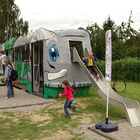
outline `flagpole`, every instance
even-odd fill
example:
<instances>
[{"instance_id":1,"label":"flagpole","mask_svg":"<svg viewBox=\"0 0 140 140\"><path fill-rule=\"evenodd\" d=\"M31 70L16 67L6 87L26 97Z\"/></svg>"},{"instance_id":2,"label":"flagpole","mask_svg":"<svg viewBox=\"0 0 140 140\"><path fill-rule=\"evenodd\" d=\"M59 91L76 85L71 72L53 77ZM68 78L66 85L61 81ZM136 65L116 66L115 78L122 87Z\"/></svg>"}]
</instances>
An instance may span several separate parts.
<instances>
[{"instance_id":1,"label":"flagpole","mask_svg":"<svg viewBox=\"0 0 140 140\"><path fill-rule=\"evenodd\" d=\"M107 90L108 88L107 92L107 96L106 107L106 124L108 124L109 116L109 100L110 88L110 83L108 81L107 86Z\"/></svg>"},{"instance_id":2,"label":"flagpole","mask_svg":"<svg viewBox=\"0 0 140 140\"><path fill-rule=\"evenodd\" d=\"M116 131L118 130L118 126L115 124L110 123L109 120L109 98L111 90L110 84L111 80L112 64L112 49L111 34L111 30L108 30L106 33L105 39L106 45L106 50L105 59L106 63L105 74L106 83L105 81L107 89L106 91L105 89L106 95L106 114L105 123L97 123L95 126L96 129L99 129L103 131L104 132L111 132Z\"/></svg>"}]
</instances>

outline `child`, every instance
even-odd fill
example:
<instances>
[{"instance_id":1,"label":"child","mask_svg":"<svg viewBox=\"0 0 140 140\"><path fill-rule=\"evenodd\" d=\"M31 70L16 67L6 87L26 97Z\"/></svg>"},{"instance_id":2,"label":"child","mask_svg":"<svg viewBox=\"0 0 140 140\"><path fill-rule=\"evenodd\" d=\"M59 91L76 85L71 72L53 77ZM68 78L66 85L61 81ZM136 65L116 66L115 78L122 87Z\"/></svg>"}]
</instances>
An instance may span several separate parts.
<instances>
[{"instance_id":1,"label":"child","mask_svg":"<svg viewBox=\"0 0 140 140\"><path fill-rule=\"evenodd\" d=\"M7 97L6 98L14 97L14 92L12 80L9 79L10 74L12 70L12 68L13 68L10 60L6 60L5 63L6 68L5 69L5 79L7 87Z\"/></svg>"},{"instance_id":2,"label":"child","mask_svg":"<svg viewBox=\"0 0 140 140\"><path fill-rule=\"evenodd\" d=\"M69 82L66 80L62 82L62 86L64 87L64 92L61 94L58 95L61 97L65 97L66 98L66 102L64 104L64 109L65 117L70 118L70 114L68 110L68 108L74 111L76 111L76 107L74 106L72 106L72 104L74 97L73 98L74 89L73 89L69 86Z\"/></svg>"},{"instance_id":3,"label":"child","mask_svg":"<svg viewBox=\"0 0 140 140\"><path fill-rule=\"evenodd\" d=\"M9 59L8 58L4 53L4 51L1 51L0 54L0 60L2 64L3 74L4 76L5 72L5 61Z\"/></svg>"},{"instance_id":4,"label":"child","mask_svg":"<svg viewBox=\"0 0 140 140\"><path fill-rule=\"evenodd\" d=\"M85 64L91 73L95 73L97 80L99 77L99 73L97 69L96 68L95 61L99 60L97 58L93 56L92 52L89 52L88 55L88 57L83 59L84 64Z\"/></svg>"}]
</instances>

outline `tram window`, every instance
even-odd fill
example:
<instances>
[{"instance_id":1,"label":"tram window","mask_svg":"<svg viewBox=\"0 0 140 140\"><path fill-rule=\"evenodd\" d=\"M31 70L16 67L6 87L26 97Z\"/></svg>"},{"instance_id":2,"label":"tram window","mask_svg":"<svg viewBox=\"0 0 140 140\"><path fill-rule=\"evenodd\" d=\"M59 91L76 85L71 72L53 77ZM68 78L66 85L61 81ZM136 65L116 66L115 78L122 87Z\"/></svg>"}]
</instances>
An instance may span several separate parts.
<instances>
[{"instance_id":1,"label":"tram window","mask_svg":"<svg viewBox=\"0 0 140 140\"><path fill-rule=\"evenodd\" d=\"M23 47L22 48L22 61L28 61L26 60L30 61L29 60L30 51L29 46L25 46Z\"/></svg>"},{"instance_id":2,"label":"tram window","mask_svg":"<svg viewBox=\"0 0 140 140\"><path fill-rule=\"evenodd\" d=\"M20 49L19 47L15 49L15 61L19 61L20 57L21 59L21 54Z\"/></svg>"}]
</instances>

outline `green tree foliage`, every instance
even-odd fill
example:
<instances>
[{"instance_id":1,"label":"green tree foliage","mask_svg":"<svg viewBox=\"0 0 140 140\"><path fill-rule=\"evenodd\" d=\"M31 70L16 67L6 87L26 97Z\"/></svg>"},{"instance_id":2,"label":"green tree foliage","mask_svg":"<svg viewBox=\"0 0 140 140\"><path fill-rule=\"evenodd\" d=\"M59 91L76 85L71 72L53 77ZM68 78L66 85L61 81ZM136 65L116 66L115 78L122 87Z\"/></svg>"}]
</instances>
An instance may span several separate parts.
<instances>
[{"instance_id":1,"label":"green tree foliage","mask_svg":"<svg viewBox=\"0 0 140 140\"><path fill-rule=\"evenodd\" d=\"M23 19L19 17L21 13L20 14L20 9L18 7L14 2L14 0L0 0L0 43L2 43L9 39L10 37L14 36L18 37L18 36L27 34L28 32L28 23L27 21L23 21Z\"/></svg>"},{"instance_id":2,"label":"green tree foliage","mask_svg":"<svg viewBox=\"0 0 140 140\"><path fill-rule=\"evenodd\" d=\"M100 59L104 60L105 58L105 34L107 30L111 30L112 32L112 59L114 60L121 59L127 57L140 57L140 33L132 28L132 23L134 22L130 19L132 19L132 10L131 12L128 21L129 22L122 22L121 25L117 26L113 20L109 17L108 18L103 24L102 27L99 27L97 23L95 23L90 26L89 26L86 28L89 33L91 40L91 44L93 51L93 53L97 54L97 57Z\"/></svg>"},{"instance_id":3,"label":"green tree foliage","mask_svg":"<svg viewBox=\"0 0 140 140\"><path fill-rule=\"evenodd\" d=\"M91 43L92 51L94 52L94 56L95 55L100 59L104 59L105 51L104 53L105 45L105 32L99 27L97 23L94 24L90 25L92 26L89 26L86 28L89 33L91 41Z\"/></svg>"},{"instance_id":4,"label":"green tree foliage","mask_svg":"<svg viewBox=\"0 0 140 140\"><path fill-rule=\"evenodd\" d=\"M119 39L117 32L117 26L113 20L109 17L108 18L103 24L103 31L106 32L107 30L111 30L112 34L112 58L113 60L122 58L123 54L122 53L122 48L123 44L122 40Z\"/></svg>"}]
</instances>

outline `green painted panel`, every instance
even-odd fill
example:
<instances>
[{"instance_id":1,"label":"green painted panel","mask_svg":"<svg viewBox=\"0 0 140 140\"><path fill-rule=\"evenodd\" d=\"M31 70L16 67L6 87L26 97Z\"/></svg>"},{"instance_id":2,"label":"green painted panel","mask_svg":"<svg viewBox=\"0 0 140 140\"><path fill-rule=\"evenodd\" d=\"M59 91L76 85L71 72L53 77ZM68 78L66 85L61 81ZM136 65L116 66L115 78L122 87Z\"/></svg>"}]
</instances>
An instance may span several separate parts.
<instances>
[{"instance_id":1,"label":"green painted panel","mask_svg":"<svg viewBox=\"0 0 140 140\"><path fill-rule=\"evenodd\" d=\"M62 93L63 92L63 88L57 88L45 87L44 90L44 98L46 99L50 98L54 98L58 97L59 93ZM86 87L77 87L75 88L74 97L88 96L87 95L89 94L90 90L90 86Z\"/></svg>"},{"instance_id":2,"label":"green painted panel","mask_svg":"<svg viewBox=\"0 0 140 140\"><path fill-rule=\"evenodd\" d=\"M20 79L18 79L19 87L26 90L31 94L32 92L32 82L28 80Z\"/></svg>"}]
</instances>

